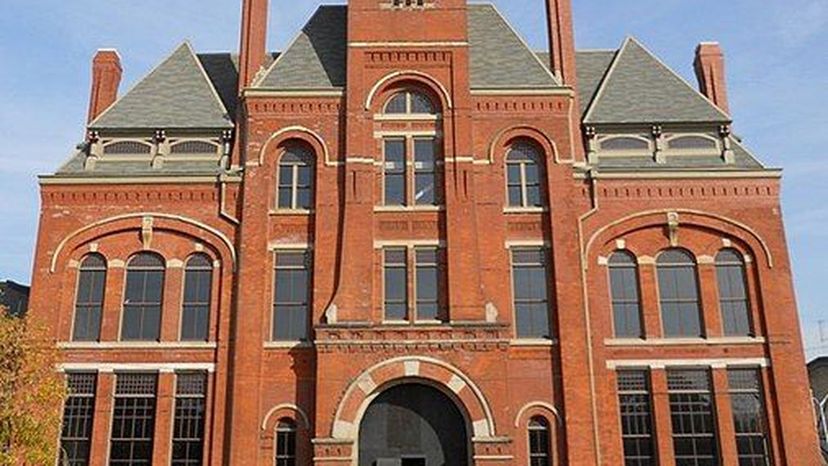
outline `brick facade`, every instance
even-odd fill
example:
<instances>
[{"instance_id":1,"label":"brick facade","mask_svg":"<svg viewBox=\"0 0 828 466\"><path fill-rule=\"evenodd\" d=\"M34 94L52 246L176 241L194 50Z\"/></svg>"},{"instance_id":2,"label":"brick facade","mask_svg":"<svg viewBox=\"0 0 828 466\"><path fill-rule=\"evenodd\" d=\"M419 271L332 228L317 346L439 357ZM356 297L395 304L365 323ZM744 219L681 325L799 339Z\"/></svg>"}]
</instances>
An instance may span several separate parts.
<instances>
[{"instance_id":1,"label":"brick facade","mask_svg":"<svg viewBox=\"0 0 828 466\"><path fill-rule=\"evenodd\" d=\"M243 168L243 176L97 179L80 182L44 181L31 306L34 315L50 320L68 372L93 370L98 373L89 465L108 464L115 374L138 370L159 373L152 464L169 464L177 372L199 370L209 372L204 464L272 465L277 424L291 418L297 425L297 464L325 466L357 464L359 420L369 402L386 387L416 379L449 393L466 417L472 465L529 464L527 424L536 415L550 420L554 465L623 465L616 371L625 368L649 369L659 465L674 465L666 370L678 367L702 367L712 372L719 449L725 466L739 464L728 390L728 367L761 368L771 459L775 465L806 466L818 460L789 259L779 201L780 181L776 172L610 172L588 169L577 94L571 87L472 91L465 0L436 0L424 9L396 10L380 0L351 0L348 15L347 88L341 92L271 92L243 87L231 165ZM440 288L447 307L442 322L423 325L383 322L382 247L438 245L445 275ZM434 134L440 147L443 202L432 208L383 208L382 139L387 134ZM670 339L662 330L655 263L661 251L675 246L689 250L697 260L704 335L700 338ZM274 253L283 250L311 250L311 342L288 344L271 341ZM120 337L126 265L140 251L156 252L166 260L160 335L158 342L123 342ZM549 257L549 296L552 339L527 340L516 337L510 247L542 246ZM639 339L614 339L606 258L620 248L637 256L644 335ZM714 258L724 248L738 250L745 258L753 333L744 337L724 336ZM183 275L189 256L205 253L214 261L207 342L180 342ZM532 141L542 152L543 208L509 209L504 198L506 182L505 157L515 141ZM92 342L71 341L79 265L92 252L107 260L100 338ZM302 212L276 209L278 163L287 146L299 142L312 149L315 192L312 209ZM569 1L547 2L556 71L573 86L575 64ZM248 1L246 5L241 59L243 82L258 71L265 32L259 15L268 2ZM399 90L415 88L429 96L441 111L435 119L383 118L383 104Z\"/></svg>"}]
</instances>

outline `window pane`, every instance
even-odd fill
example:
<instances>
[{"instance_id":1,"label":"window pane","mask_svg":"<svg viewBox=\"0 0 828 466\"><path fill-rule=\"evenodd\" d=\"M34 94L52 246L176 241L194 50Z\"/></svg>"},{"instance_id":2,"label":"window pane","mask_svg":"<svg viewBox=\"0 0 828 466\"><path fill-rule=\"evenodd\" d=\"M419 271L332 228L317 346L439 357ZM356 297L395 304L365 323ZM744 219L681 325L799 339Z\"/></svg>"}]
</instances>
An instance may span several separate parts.
<instances>
[{"instance_id":1,"label":"window pane","mask_svg":"<svg viewBox=\"0 0 828 466\"><path fill-rule=\"evenodd\" d=\"M275 260L276 264L274 294L273 339L277 341L296 341L308 339L308 323L310 303L310 283L309 254L304 252L277 252Z\"/></svg>"},{"instance_id":2,"label":"window pane","mask_svg":"<svg viewBox=\"0 0 828 466\"><path fill-rule=\"evenodd\" d=\"M702 337L701 320L701 312L698 294L698 282L696 268L694 261L687 253L681 250L674 249L663 252L657 262L657 270L662 319L665 335L669 337Z\"/></svg>"},{"instance_id":3,"label":"window pane","mask_svg":"<svg viewBox=\"0 0 828 466\"><path fill-rule=\"evenodd\" d=\"M185 270L185 280L182 310L182 321L181 338L186 341L207 340L209 311L211 299L212 277L212 265L208 256L198 255L190 259Z\"/></svg>"},{"instance_id":4,"label":"window pane","mask_svg":"<svg viewBox=\"0 0 828 466\"><path fill-rule=\"evenodd\" d=\"M653 435L651 393L648 372L639 370L619 371L617 375L622 429L622 438L624 449L625 465L648 466L655 464L655 448Z\"/></svg>"},{"instance_id":5,"label":"window pane","mask_svg":"<svg viewBox=\"0 0 828 466\"><path fill-rule=\"evenodd\" d=\"M723 250L717 255L716 262L717 280L720 304L725 334L729 336L746 336L752 334L752 328L749 315L750 309L746 286L746 276L744 264L740 254L733 250Z\"/></svg>"},{"instance_id":6,"label":"window pane","mask_svg":"<svg viewBox=\"0 0 828 466\"><path fill-rule=\"evenodd\" d=\"M172 466L201 466L203 459L203 447L206 392L206 373L177 373L176 378L176 389L175 408L172 443Z\"/></svg>"},{"instance_id":7,"label":"window pane","mask_svg":"<svg viewBox=\"0 0 828 466\"><path fill-rule=\"evenodd\" d=\"M415 249L416 265L415 279L416 287L416 317L420 320L435 320L439 318L440 287L439 283L441 272L436 249Z\"/></svg>"},{"instance_id":8,"label":"window pane","mask_svg":"<svg viewBox=\"0 0 828 466\"><path fill-rule=\"evenodd\" d=\"M734 423L739 463L740 465L745 464L766 466L770 463L765 416L764 397L760 371L756 369L729 369L728 373L729 387Z\"/></svg>"},{"instance_id":9,"label":"window pane","mask_svg":"<svg viewBox=\"0 0 828 466\"><path fill-rule=\"evenodd\" d=\"M116 374L116 388L113 409L113 417L110 444L110 465L151 465L152 455L155 418L156 394L157 378L155 374Z\"/></svg>"},{"instance_id":10,"label":"window pane","mask_svg":"<svg viewBox=\"0 0 828 466\"><path fill-rule=\"evenodd\" d=\"M718 465L720 461L717 449L717 438L715 414L712 397L710 375L707 370L667 370L669 398L673 428L673 441L676 464L699 465Z\"/></svg>"},{"instance_id":11,"label":"window pane","mask_svg":"<svg viewBox=\"0 0 828 466\"><path fill-rule=\"evenodd\" d=\"M63 419L60 442L59 460L66 461L69 466L85 466L89 464L89 459L94 412L96 384L96 373L68 373L67 380L68 396L64 404Z\"/></svg>"},{"instance_id":12,"label":"window pane","mask_svg":"<svg viewBox=\"0 0 828 466\"><path fill-rule=\"evenodd\" d=\"M411 94L411 99L412 113L419 114L432 114L436 113L432 101L428 97L421 93L416 92Z\"/></svg>"},{"instance_id":13,"label":"window pane","mask_svg":"<svg viewBox=\"0 0 828 466\"><path fill-rule=\"evenodd\" d=\"M406 250L402 249L390 249L384 251L384 298L385 320L402 320L408 317L407 269Z\"/></svg>"},{"instance_id":14,"label":"window pane","mask_svg":"<svg viewBox=\"0 0 828 466\"><path fill-rule=\"evenodd\" d=\"M512 259L513 265L513 293L516 333L519 338L548 338L551 334L549 326L549 308L547 288L547 273L543 250L514 250Z\"/></svg>"},{"instance_id":15,"label":"window pane","mask_svg":"<svg viewBox=\"0 0 828 466\"><path fill-rule=\"evenodd\" d=\"M386 105L385 109L385 113L392 114L403 114L407 113L407 97L405 93L400 93L395 95L390 99Z\"/></svg>"},{"instance_id":16,"label":"window pane","mask_svg":"<svg viewBox=\"0 0 828 466\"><path fill-rule=\"evenodd\" d=\"M385 181L385 205L405 205L406 201L406 185L405 181L406 165L405 163L406 159L405 140L400 139L385 140L385 161L384 165Z\"/></svg>"}]
</instances>

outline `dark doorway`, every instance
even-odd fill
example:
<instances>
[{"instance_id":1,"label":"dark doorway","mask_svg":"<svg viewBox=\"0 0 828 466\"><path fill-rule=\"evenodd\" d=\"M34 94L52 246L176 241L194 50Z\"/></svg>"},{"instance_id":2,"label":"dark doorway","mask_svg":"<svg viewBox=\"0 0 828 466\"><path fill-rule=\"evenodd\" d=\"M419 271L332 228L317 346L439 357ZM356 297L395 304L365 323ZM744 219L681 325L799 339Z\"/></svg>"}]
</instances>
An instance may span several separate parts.
<instances>
[{"instance_id":1,"label":"dark doorway","mask_svg":"<svg viewBox=\"0 0 828 466\"><path fill-rule=\"evenodd\" d=\"M380 394L367 409L360 426L359 441L359 466L468 466L466 423L462 414L456 405L447 395L435 388L422 384L412 383L393 387Z\"/></svg>"}]
</instances>

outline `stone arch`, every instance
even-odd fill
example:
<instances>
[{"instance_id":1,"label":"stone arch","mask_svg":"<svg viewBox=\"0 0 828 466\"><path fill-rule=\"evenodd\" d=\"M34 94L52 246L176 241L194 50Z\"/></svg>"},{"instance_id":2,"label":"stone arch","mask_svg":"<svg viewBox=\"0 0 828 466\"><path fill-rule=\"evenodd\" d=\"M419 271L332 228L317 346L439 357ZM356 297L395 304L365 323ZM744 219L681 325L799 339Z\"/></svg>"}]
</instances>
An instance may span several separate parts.
<instances>
[{"instance_id":1,"label":"stone arch","mask_svg":"<svg viewBox=\"0 0 828 466\"><path fill-rule=\"evenodd\" d=\"M210 245L218 251L225 250L225 255L229 257L234 270L236 265L236 251L231 239L219 230L202 222L186 217L172 214L152 212L142 212L125 214L104 219L86 225L65 236L58 245L53 253L50 265L50 273L55 273L58 262L68 251L73 251L82 245L90 242L98 238L125 231L139 231L144 235L151 234L154 229L172 231L185 234Z\"/></svg>"},{"instance_id":2,"label":"stone arch","mask_svg":"<svg viewBox=\"0 0 828 466\"><path fill-rule=\"evenodd\" d=\"M504 128L494 135L489 147L488 162L492 164L502 161L505 156L506 151L513 141L520 139L527 139L532 141L536 144L547 154L551 155L556 163L560 162L558 148L554 141L550 138L539 128L529 125L518 125Z\"/></svg>"},{"instance_id":3,"label":"stone arch","mask_svg":"<svg viewBox=\"0 0 828 466\"><path fill-rule=\"evenodd\" d=\"M331 437L338 440L355 440L362 415L372 400L390 384L410 380L420 380L442 389L458 401L459 408L467 413L471 432L475 438L495 437L495 424L491 409L484 395L471 378L449 363L433 358L412 356L396 358L381 362L366 370L352 382L346 390L335 414Z\"/></svg>"},{"instance_id":4,"label":"stone arch","mask_svg":"<svg viewBox=\"0 0 828 466\"><path fill-rule=\"evenodd\" d=\"M289 126L278 130L272 134L264 143L259 151L258 162L259 166L263 165L266 153L273 147L278 147L285 142L291 139L297 139L310 145L316 154L317 161L322 160L325 165L332 165L332 163L329 149L323 137L316 132L308 128L301 126Z\"/></svg>"},{"instance_id":5,"label":"stone arch","mask_svg":"<svg viewBox=\"0 0 828 466\"><path fill-rule=\"evenodd\" d=\"M541 401L534 401L526 404L519 410L515 417L514 424L515 428L519 427L521 422L526 415L536 415L541 413L545 413L549 416L554 419L556 423L559 427L563 426L563 419L556 407L549 403Z\"/></svg>"},{"instance_id":6,"label":"stone arch","mask_svg":"<svg viewBox=\"0 0 828 466\"><path fill-rule=\"evenodd\" d=\"M375 97L383 90L400 81L412 81L425 86L434 94L439 97L442 109L449 110L453 108L453 103L451 95L442 83L430 75L416 70L404 70L390 73L378 80L371 89L368 94L365 103L365 110L368 111L373 107Z\"/></svg>"},{"instance_id":7,"label":"stone arch","mask_svg":"<svg viewBox=\"0 0 828 466\"><path fill-rule=\"evenodd\" d=\"M305 429L310 429L310 423L309 418L305 411L295 404L289 403L282 403L271 408L264 417L261 426L262 431L272 430L279 421L281 419L288 417L297 421L298 425ZM290 416L282 415L288 412L293 414Z\"/></svg>"},{"instance_id":8,"label":"stone arch","mask_svg":"<svg viewBox=\"0 0 828 466\"><path fill-rule=\"evenodd\" d=\"M638 212L613 221L596 230L587 241L584 250L584 263L587 268L590 261L586 260L595 244L619 238L632 231L653 227L665 227L668 223L668 214L675 213L679 215L678 225L689 225L713 230L737 239L745 243L750 249L753 256L761 255L765 258L768 268L774 268L774 258L767 242L758 232L741 222L719 214L691 209L672 209L668 208Z\"/></svg>"}]
</instances>

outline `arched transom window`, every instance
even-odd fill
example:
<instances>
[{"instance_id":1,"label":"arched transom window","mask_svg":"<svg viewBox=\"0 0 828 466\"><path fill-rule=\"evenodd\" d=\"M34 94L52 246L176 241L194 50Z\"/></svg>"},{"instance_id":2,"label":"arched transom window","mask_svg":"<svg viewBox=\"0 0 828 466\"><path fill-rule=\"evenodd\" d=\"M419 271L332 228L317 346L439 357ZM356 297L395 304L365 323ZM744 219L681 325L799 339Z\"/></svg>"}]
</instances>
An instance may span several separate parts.
<instances>
[{"instance_id":1,"label":"arched transom window","mask_svg":"<svg viewBox=\"0 0 828 466\"><path fill-rule=\"evenodd\" d=\"M508 206L518 208L543 207L542 172L541 165L543 158L540 151L535 144L525 141L521 141L512 145L506 157L506 170Z\"/></svg>"},{"instance_id":2,"label":"arched transom window","mask_svg":"<svg viewBox=\"0 0 828 466\"><path fill-rule=\"evenodd\" d=\"M404 115L408 114L421 115L435 115L438 113L435 105L431 98L421 91L413 90L406 90L394 94L386 103L384 110L384 114L395 115Z\"/></svg>"},{"instance_id":3,"label":"arched transom window","mask_svg":"<svg viewBox=\"0 0 828 466\"><path fill-rule=\"evenodd\" d=\"M311 210L313 205L314 155L310 148L302 144L291 144L286 149L279 161L279 177L277 197L277 204L279 209L290 210Z\"/></svg>"}]
</instances>

